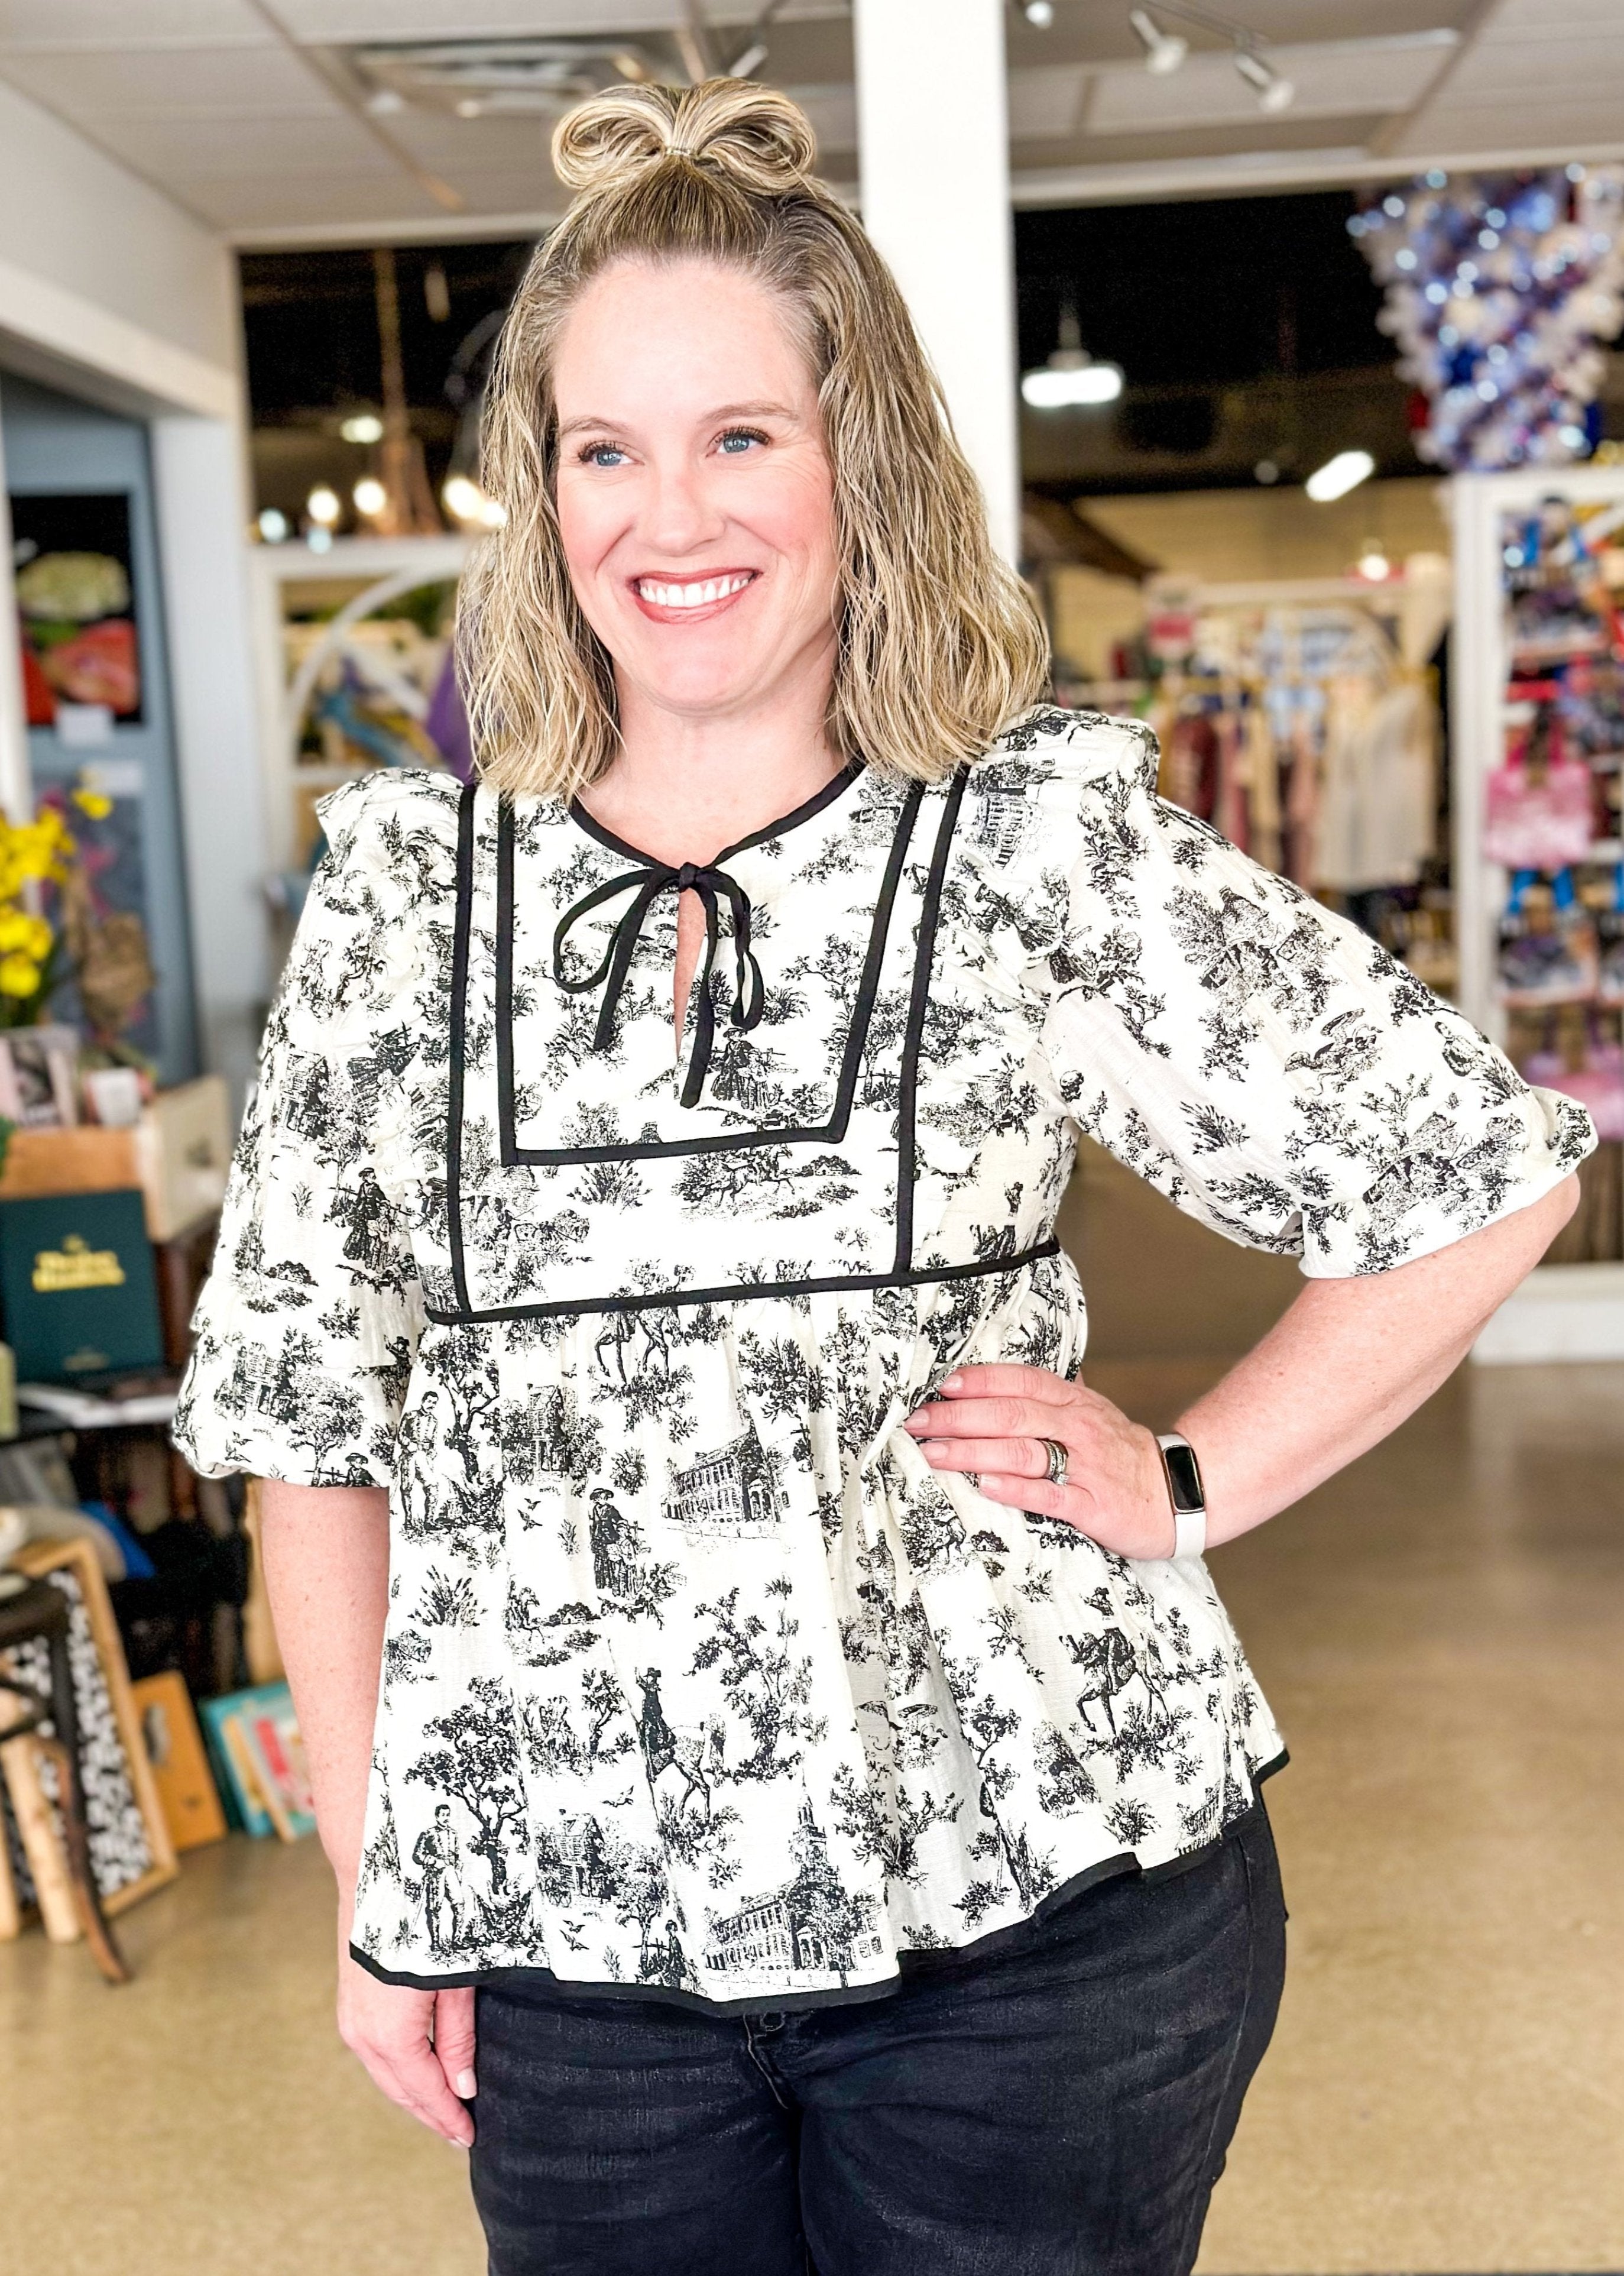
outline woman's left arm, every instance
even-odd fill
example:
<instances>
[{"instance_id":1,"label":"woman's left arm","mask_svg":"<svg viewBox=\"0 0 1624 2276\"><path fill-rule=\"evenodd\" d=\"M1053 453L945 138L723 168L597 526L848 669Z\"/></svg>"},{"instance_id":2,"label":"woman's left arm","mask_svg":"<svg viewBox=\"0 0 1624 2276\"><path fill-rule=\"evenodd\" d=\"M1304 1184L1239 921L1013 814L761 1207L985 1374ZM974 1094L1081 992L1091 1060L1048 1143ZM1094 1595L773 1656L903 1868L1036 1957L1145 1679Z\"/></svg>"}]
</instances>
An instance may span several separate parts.
<instances>
[{"instance_id":1,"label":"woman's left arm","mask_svg":"<svg viewBox=\"0 0 1624 2276\"><path fill-rule=\"evenodd\" d=\"M1386 1272L1311 1280L1277 1324L1177 1425L1196 1452L1206 1491L1210 1546L1229 1540L1267 1521L1388 1435L1448 1377L1495 1309L1534 1266L1577 1205L1577 1180L1572 1174L1534 1202L1453 1243ZM1110 1550L1135 1559L1170 1556L1174 1524L1155 1437L1082 1383L1024 1366L966 1367L946 1379L937 1400L917 1410L906 1425L935 1469L971 1473L988 1498L1074 1524ZM1044 1438L1062 1444L1068 1456L1066 1484L1049 1484Z\"/></svg>"}]
</instances>

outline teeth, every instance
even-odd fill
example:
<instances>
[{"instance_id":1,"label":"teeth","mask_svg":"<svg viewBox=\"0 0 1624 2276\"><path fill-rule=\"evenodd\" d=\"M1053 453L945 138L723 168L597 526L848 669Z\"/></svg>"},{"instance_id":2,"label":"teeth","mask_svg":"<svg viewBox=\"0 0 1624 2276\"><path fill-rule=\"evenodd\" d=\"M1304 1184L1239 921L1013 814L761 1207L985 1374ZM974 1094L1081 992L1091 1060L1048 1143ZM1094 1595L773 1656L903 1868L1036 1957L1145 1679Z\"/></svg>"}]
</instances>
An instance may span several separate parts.
<instances>
[{"instance_id":1,"label":"teeth","mask_svg":"<svg viewBox=\"0 0 1624 2276\"><path fill-rule=\"evenodd\" d=\"M636 580L639 596L652 605L678 609L700 607L741 590L751 580L752 573L740 573L729 576L685 584L666 583L646 578Z\"/></svg>"}]
</instances>

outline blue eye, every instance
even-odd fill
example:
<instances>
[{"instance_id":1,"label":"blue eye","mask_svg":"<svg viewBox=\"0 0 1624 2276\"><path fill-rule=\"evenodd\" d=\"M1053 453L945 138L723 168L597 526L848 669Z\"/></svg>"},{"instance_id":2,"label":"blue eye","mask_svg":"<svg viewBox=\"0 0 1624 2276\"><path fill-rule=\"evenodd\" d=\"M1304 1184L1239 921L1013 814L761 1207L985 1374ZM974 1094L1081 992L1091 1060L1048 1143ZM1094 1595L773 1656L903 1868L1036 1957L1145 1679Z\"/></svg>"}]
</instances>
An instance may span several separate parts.
<instances>
[{"instance_id":1,"label":"blue eye","mask_svg":"<svg viewBox=\"0 0 1624 2276\"><path fill-rule=\"evenodd\" d=\"M618 446L604 444L587 446L581 454L581 463L604 468L615 467L625 461L626 454Z\"/></svg>"},{"instance_id":2,"label":"blue eye","mask_svg":"<svg viewBox=\"0 0 1624 2276\"><path fill-rule=\"evenodd\" d=\"M720 439L719 449L728 455L741 455L753 445L766 443L767 437L755 430L740 429L727 431Z\"/></svg>"}]
</instances>

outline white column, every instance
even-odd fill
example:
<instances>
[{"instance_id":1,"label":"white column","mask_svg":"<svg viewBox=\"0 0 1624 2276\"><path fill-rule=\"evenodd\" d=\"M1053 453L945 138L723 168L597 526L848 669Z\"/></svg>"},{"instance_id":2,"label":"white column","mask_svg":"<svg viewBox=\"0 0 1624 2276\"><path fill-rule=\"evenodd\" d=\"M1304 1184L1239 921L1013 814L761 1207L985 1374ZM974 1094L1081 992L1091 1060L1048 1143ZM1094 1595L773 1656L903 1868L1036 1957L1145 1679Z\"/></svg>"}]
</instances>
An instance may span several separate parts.
<instances>
[{"instance_id":1,"label":"white column","mask_svg":"<svg viewBox=\"0 0 1624 2276\"><path fill-rule=\"evenodd\" d=\"M247 560L247 506L240 429L233 420L176 415L154 419L150 430L200 1042L205 1066L225 1076L239 1104L252 1075L269 982L269 931L263 887L268 864Z\"/></svg>"},{"instance_id":2,"label":"white column","mask_svg":"<svg viewBox=\"0 0 1624 2276\"><path fill-rule=\"evenodd\" d=\"M33 797L22 682L12 555L12 536L8 502L3 432L0 432L0 807L13 821L26 818L32 813Z\"/></svg>"},{"instance_id":3,"label":"white column","mask_svg":"<svg viewBox=\"0 0 1624 2276\"><path fill-rule=\"evenodd\" d=\"M895 275L942 383L958 436L983 486L995 543L1013 561L1018 550L1020 482L1013 248L1003 0L855 0L854 30L862 220Z\"/></svg>"}]
</instances>

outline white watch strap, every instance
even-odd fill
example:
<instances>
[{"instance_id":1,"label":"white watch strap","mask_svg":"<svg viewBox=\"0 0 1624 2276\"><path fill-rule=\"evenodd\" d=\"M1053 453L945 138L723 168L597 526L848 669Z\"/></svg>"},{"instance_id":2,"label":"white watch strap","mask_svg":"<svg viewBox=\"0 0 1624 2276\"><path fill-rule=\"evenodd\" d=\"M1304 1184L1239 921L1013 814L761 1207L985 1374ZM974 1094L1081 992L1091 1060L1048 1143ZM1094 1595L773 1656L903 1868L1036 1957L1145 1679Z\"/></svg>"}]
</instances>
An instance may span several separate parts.
<instances>
[{"instance_id":1,"label":"white watch strap","mask_svg":"<svg viewBox=\"0 0 1624 2276\"><path fill-rule=\"evenodd\" d=\"M1191 1512L1174 1512L1175 1538L1172 1554L1175 1559L1203 1555L1205 1551L1207 1530L1205 1509Z\"/></svg>"}]
</instances>

